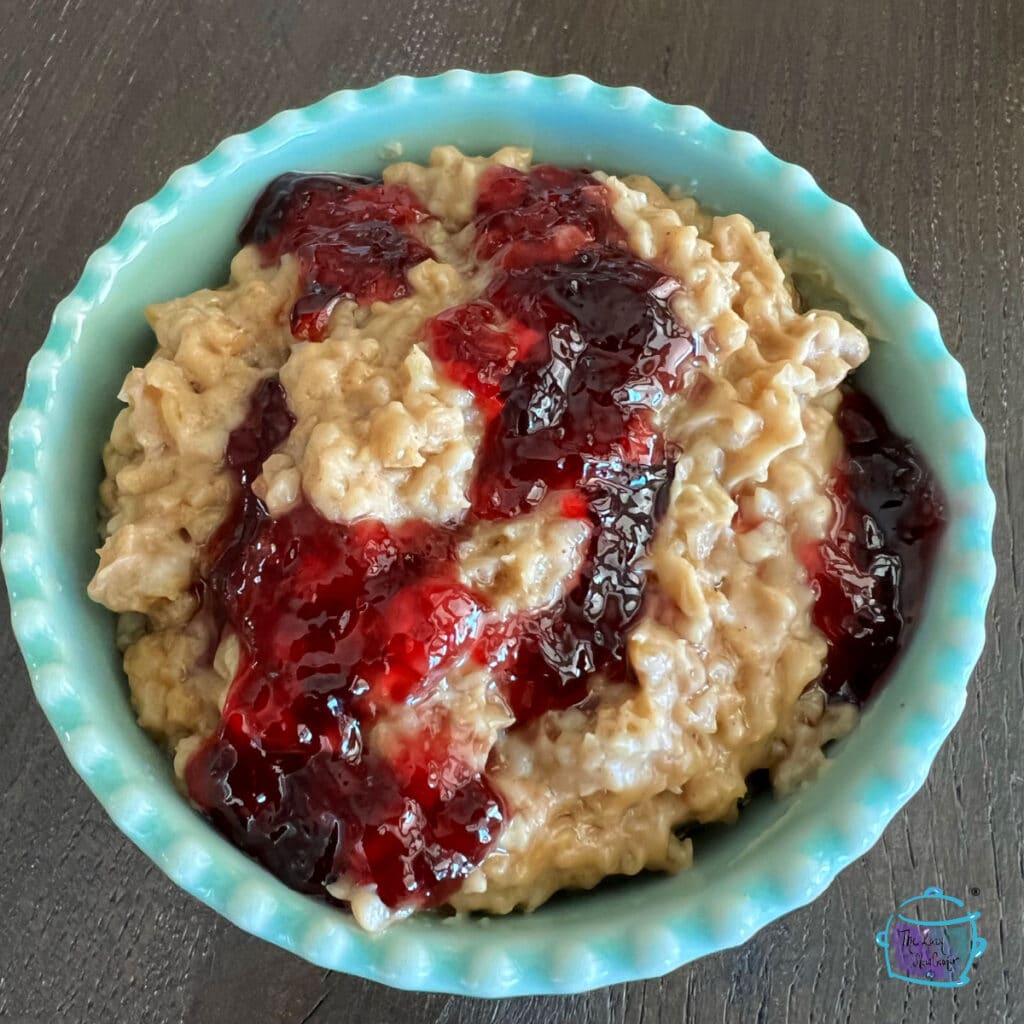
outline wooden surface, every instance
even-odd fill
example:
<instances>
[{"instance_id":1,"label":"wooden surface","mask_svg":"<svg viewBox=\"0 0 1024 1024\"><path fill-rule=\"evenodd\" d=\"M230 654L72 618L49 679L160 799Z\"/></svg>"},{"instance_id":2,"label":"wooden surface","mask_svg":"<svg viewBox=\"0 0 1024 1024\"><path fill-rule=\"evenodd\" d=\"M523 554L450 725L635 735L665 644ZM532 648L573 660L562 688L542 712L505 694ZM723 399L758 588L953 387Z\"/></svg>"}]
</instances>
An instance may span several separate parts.
<instances>
[{"instance_id":1,"label":"wooden surface","mask_svg":"<svg viewBox=\"0 0 1024 1024\"><path fill-rule=\"evenodd\" d=\"M1019 0L578 0L311 1L5 0L0 9L0 398L5 423L19 398L26 361L45 335L52 307L73 285L89 252L111 235L130 206L153 193L173 169L206 153L221 137L340 87L367 85L398 71L424 75L450 67L584 73L611 84L641 84L666 100L695 103L726 124L753 131L777 154L810 168L828 192L857 208L874 234L901 257L918 292L936 308L949 345L967 368L972 401L989 434L990 472L1000 506L996 537L1000 576L990 613L991 635L961 723L939 756L928 783L867 856L850 867L822 899L761 932L748 944L655 980L567 999L485 1002L401 993L317 969L238 931L176 888L118 833L68 766L33 698L8 627L3 626L0 767L0 1019L21 1022L405 1022L575 1020L599 1022L1024 1021L1021 717L1024 544L1024 329L1024 4ZM873 939L895 902L938 884L979 908L989 947L968 988L955 992L911 987L885 977Z\"/></svg>"}]
</instances>

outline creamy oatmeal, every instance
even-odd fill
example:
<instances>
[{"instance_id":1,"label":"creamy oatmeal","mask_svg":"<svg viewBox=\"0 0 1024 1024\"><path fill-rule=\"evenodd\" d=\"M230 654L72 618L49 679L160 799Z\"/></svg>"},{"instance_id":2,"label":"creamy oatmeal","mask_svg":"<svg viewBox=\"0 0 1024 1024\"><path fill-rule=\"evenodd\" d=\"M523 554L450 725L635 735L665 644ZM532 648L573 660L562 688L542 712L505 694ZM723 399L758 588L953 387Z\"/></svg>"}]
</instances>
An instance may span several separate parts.
<instances>
[{"instance_id":1,"label":"creamy oatmeal","mask_svg":"<svg viewBox=\"0 0 1024 1024\"><path fill-rule=\"evenodd\" d=\"M922 554L939 530L941 503L914 451L891 435L873 405L839 386L869 355L866 336L836 313L803 308L767 237L741 215L715 216L650 180L533 166L529 151L507 147L484 159L439 146L427 166L394 163L380 180L287 174L268 186L243 229L229 284L149 308L158 347L149 363L128 373L105 458L104 537L89 596L120 614L119 641L139 723L170 749L183 789L223 832L294 887L344 900L371 930L423 906L500 912L535 908L560 889L592 887L608 875L677 870L690 863L693 826L734 818L756 771L784 793L808 779L824 764L823 745L854 727L858 708L893 657L923 587Z\"/></svg>"}]
</instances>

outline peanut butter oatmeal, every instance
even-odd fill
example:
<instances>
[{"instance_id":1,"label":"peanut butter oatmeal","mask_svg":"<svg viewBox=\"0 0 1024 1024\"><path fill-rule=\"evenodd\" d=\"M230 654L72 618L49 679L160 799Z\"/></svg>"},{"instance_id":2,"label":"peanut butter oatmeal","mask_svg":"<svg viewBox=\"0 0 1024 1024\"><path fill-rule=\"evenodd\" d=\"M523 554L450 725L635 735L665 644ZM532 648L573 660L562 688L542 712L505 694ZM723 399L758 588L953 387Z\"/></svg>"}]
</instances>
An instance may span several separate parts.
<instances>
[{"instance_id":1,"label":"peanut butter oatmeal","mask_svg":"<svg viewBox=\"0 0 1024 1024\"><path fill-rule=\"evenodd\" d=\"M481 159L442 145L425 165L394 163L379 180L333 175L284 175L266 188L243 229L229 284L149 308L158 348L147 364L128 373L105 459L103 547L88 594L120 615L119 640L138 722L171 751L182 788L222 832L296 889L346 902L361 925L374 930L421 907L501 913L537 907L560 889L592 887L609 875L678 870L691 863L693 827L734 818L755 771L784 793L810 779L825 763L822 746L846 733L894 656L923 592L926 557L941 525L941 501L917 454L891 433L869 400L840 386L869 355L864 333L835 313L804 308L765 234L740 215L715 216L649 180L532 165L530 151L508 147Z\"/></svg>"}]
</instances>

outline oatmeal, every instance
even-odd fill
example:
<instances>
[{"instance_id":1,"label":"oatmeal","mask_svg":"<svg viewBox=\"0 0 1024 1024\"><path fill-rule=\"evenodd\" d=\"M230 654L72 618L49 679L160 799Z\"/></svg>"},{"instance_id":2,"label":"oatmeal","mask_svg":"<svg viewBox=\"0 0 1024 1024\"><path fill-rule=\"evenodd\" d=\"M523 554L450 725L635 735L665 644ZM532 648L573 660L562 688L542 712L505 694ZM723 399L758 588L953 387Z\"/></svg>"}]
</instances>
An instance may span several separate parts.
<instances>
[{"instance_id":1,"label":"oatmeal","mask_svg":"<svg viewBox=\"0 0 1024 1024\"><path fill-rule=\"evenodd\" d=\"M296 889L346 902L361 924L374 930L421 907L503 912L535 908L560 889L592 887L609 875L678 870L691 862L694 827L734 818L756 771L785 793L824 766L823 745L849 732L919 609L928 557L941 526L941 501L919 457L844 380L869 354L865 335L834 312L805 309L765 235L741 215L715 216L649 180L533 165L529 151L508 147L485 159L440 146L427 165L393 164L380 180L334 175L283 175L267 187L244 226L229 285L150 308L158 349L146 366L129 372L104 462L104 541L89 595L120 614L119 641L139 723L170 749L183 790L223 833Z\"/></svg>"}]
</instances>

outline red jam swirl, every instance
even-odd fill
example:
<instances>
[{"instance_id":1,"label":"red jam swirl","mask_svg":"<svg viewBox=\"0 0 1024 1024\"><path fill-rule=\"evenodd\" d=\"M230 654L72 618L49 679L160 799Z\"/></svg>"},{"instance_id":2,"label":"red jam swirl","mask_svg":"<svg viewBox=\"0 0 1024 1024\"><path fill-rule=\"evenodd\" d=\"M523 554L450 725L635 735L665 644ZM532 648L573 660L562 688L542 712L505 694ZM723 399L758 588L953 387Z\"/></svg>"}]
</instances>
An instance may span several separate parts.
<instances>
[{"instance_id":1,"label":"red jam swirl","mask_svg":"<svg viewBox=\"0 0 1024 1024\"><path fill-rule=\"evenodd\" d=\"M645 574L639 567L666 500L673 462L653 424L653 412L680 383L694 340L669 309L678 282L629 253L602 184L586 173L541 166L525 172L496 166L481 181L475 221L477 257L493 264L491 281L481 297L429 320L425 340L453 380L472 391L487 423L462 524L329 523L306 503L274 521L250 488L266 457L285 441L294 423L281 384L271 378L256 392L247 419L231 436L225 459L240 485L236 510L209 545L203 591L206 607L239 639L240 661L217 731L189 761L188 792L221 831L293 887L314 894L342 875L375 889L388 907L435 906L445 902L495 845L507 812L486 774L472 768L459 725L427 700L456 664L488 664L519 725L587 700L592 675L629 679L624 643L644 603ZM321 339L338 298L369 302L406 295L408 269L431 254L408 230L428 216L408 190L335 175L283 175L262 194L241 234L271 261L290 251L299 261L303 292L291 313L296 338ZM868 692L851 666L874 679L891 657L924 574L908 570L887 590L881 566L913 554L887 502L895 492L910 503L927 488L900 489L911 449L885 433L885 455L871 462L882 438L860 437L847 413L840 419L851 450L834 487L839 519L830 541L806 555L820 592L818 619L832 646L825 685L858 698ZM588 519L591 529L584 564L565 597L549 608L499 623L483 597L457 581L454 547L480 521L514 517L553 503L564 516ZM371 730L399 705L421 705L415 730L379 750ZM879 609L878 627L864 648L848 612L869 592Z\"/></svg>"},{"instance_id":2,"label":"red jam swirl","mask_svg":"<svg viewBox=\"0 0 1024 1024\"><path fill-rule=\"evenodd\" d=\"M922 456L911 443L893 432L877 405L861 391L845 390L837 417L845 448L828 486L836 514L827 537L822 543L805 550L803 559L817 594L813 620L829 642L829 653L821 684L829 694L861 705L871 697L903 646L921 610L931 567L944 524L944 499Z\"/></svg>"},{"instance_id":3,"label":"red jam swirl","mask_svg":"<svg viewBox=\"0 0 1024 1024\"><path fill-rule=\"evenodd\" d=\"M322 340L336 303L345 297L364 305L401 298L409 294L407 271L434 254L409 230L430 216L409 189L400 185L386 185L368 178L331 174L305 175L290 173L277 177L259 197L239 236L242 244L256 243L267 263L276 263L284 254L293 254L299 263L301 295L291 310L291 332L297 339Z\"/></svg>"},{"instance_id":4,"label":"red jam swirl","mask_svg":"<svg viewBox=\"0 0 1024 1024\"><path fill-rule=\"evenodd\" d=\"M453 532L416 522L388 529L374 520L342 525L326 521L308 504L275 521L249 487L266 456L285 439L293 424L281 384L272 378L256 392L248 418L231 436L226 460L238 476L242 496L235 515L213 541L213 565L205 580L207 602L238 637L241 656L216 735L195 754L186 768L189 792L218 828L297 890L315 893L343 873L363 885L375 884L380 898L390 906L442 903L491 848L503 821L503 806L487 781L460 758L445 720L428 720L389 758L367 748L363 738L380 713L392 704L421 701L479 636L483 605L453 578Z\"/></svg>"}]
</instances>

